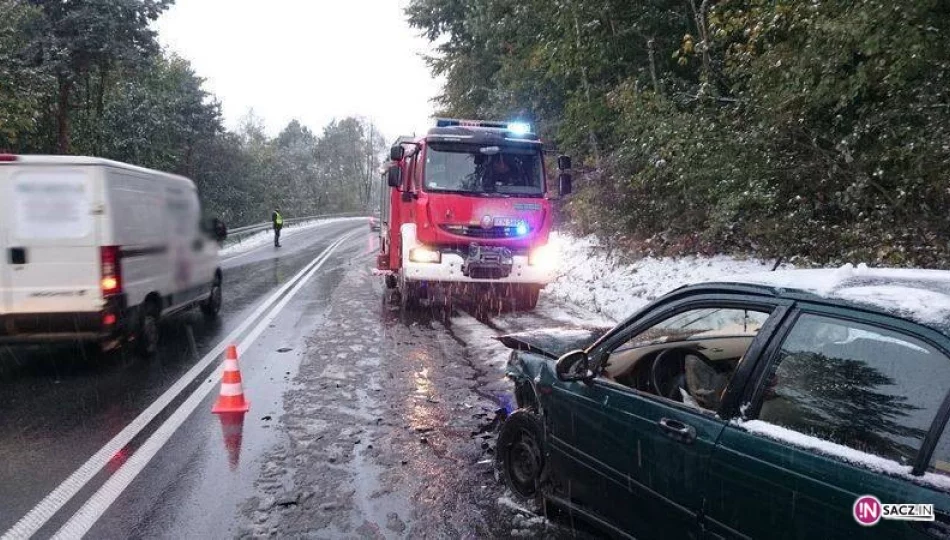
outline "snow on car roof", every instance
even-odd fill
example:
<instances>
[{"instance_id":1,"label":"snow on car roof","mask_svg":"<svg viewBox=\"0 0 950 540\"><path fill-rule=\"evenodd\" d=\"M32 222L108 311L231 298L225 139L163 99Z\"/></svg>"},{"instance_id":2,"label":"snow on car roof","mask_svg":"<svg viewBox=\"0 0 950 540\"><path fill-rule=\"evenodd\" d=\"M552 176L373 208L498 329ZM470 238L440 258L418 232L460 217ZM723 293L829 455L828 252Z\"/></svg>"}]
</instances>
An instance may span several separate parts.
<instances>
[{"instance_id":1,"label":"snow on car roof","mask_svg":"<svg viewBox=\"0 0 950 540\"><path fill-rule=\"evenodd\" d=\"M950 329L950 271L913 269L880 269L870 268L863 264L856 266L848 264L836 269L794 270L739 275L729 279L730 283L762 285L779 291L800 291L821 297L863 306L869 306L893 313L930 326L934 326L945 332Z\"/></svg>"}]
</instances>

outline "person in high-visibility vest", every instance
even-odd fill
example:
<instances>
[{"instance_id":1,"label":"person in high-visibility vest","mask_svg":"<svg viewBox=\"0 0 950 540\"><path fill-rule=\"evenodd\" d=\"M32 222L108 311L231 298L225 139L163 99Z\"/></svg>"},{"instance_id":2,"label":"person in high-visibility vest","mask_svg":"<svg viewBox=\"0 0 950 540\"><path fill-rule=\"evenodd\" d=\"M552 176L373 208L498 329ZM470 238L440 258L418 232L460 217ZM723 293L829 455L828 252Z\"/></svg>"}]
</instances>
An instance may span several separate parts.
<instances>
[{"instance_id":1,"label":"person in high-visibility vest","mask_svg":"<svg viewBox=\"0 0 950 540\"><path fill-rule=\"evenodd\" d=\"M272 214L272 218L274 233L274 243L275 247L280 247L279 239L281 230L283 225L283 218L280 212L279 208L276 208Z\"/></svg>"}]
</instances>

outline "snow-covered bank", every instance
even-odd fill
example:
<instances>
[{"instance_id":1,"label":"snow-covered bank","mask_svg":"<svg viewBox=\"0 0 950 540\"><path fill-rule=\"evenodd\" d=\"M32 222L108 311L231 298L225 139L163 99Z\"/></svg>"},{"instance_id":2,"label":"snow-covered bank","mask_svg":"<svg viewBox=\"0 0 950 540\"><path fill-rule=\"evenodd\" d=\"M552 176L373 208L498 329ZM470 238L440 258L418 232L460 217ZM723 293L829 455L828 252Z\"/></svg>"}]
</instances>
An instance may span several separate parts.
<instances>
[{"instance_id":1,"label":"snow-covered bank","mask_svg":"<svg viewBox=\"0 0 950 540\"><path fill-rule=\"evenodd\" d=\"M225 257L237 255L265 245L273 244L273 232L270 228L250 235L233 243L227 241L225 247L220 250L219 255ZM281 234L282 239L310 229L332 223L347 221L366 221L366 217L341 217L339 218L325 218L306 221L285 226Z\"/></svg>"},{"instance_id":2,"label":"snow-covered bank","mask_svg":"<svg viewBox=\"0 0 950 540\"><path fill-rule=\"evenodd\" d=\"M722 255L711 257L689 256L685 257L645 258L631 262L624 261L618 254L608 255L593 237L581 238L561 234L551 238L559 246L561 265L558 279L544 290L546 294L603 315L617 321L625 318L656 298L682 285L725 278L734 275L771 270L774 261L743 259ZM787 265L782 268L793 268Z\"/></svg>"}]
</instances>

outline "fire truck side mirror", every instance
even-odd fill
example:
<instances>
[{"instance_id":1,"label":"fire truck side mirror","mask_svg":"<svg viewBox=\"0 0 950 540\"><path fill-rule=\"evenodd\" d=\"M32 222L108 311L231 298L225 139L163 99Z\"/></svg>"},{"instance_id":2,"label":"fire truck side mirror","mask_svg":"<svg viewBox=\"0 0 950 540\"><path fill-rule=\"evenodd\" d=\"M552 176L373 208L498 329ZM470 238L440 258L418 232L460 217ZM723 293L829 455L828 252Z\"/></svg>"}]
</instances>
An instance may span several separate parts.
<instances>
[{"instance_id":1,"label":"fire truck side mirror","mask_svg":"<svg viewBox=\"0 0 950 540\"><path fill-rule=\"evenodd\" d=\"M568 195L572 192L572 176L567 173L561 173L559 176L559 193L561 197Z\"/></svg>"},{"instance_id":2,"label":"fire truck side mirror","mask_svg":"<svg viewBox=\"0 0 950 540\"><path fill-rule=\"evenodd\" d=\"M562 155L558 157L558 169L563 171L568 170L572 168L572 161L570 156Z\"/></svg>"},{"instance_id":3,"label":"fire truck side mirror","mask_svg":"<svg viewBox=\"0 0 950 540\"><path fill-rule=\"evenodd\" d=\"M393 161L398 161L402 160L405 154L405 150L403 146L399 145L391 146L390 153L390 159Z\"/></svg>"},{"instance_id":4,"label":"fire truck side mirror","mask_svg":"<svg viewBox=\"0 0 950 540\"><path fill-rule=\"evenodd\" d=\"M402 183L402 171L400 167L394 165L389 168L387 176L387 182L390 187L397 188L401 187Z\"/></svg>"}]
</instances>

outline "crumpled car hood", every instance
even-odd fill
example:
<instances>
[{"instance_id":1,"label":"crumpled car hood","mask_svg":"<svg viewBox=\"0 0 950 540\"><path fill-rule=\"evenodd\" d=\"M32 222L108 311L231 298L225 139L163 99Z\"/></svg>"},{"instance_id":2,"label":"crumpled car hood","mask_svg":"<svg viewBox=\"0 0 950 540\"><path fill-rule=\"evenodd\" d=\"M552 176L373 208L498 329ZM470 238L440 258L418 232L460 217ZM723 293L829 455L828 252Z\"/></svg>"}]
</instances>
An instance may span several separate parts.
<instances>
[{"instance_id":1,"label":"crumpled car hood","mask_svg":"<svg viewBox=\"0 0 950 540\"><path fill-rule=\"evenodd\" d=\"M578 327L573 328L557 328L534 330L495 337L505 346L512 349L537 353L555 359L572 350L583 349L592 344L609 330L609 327Z\"/></svg>"}]
</instances>

